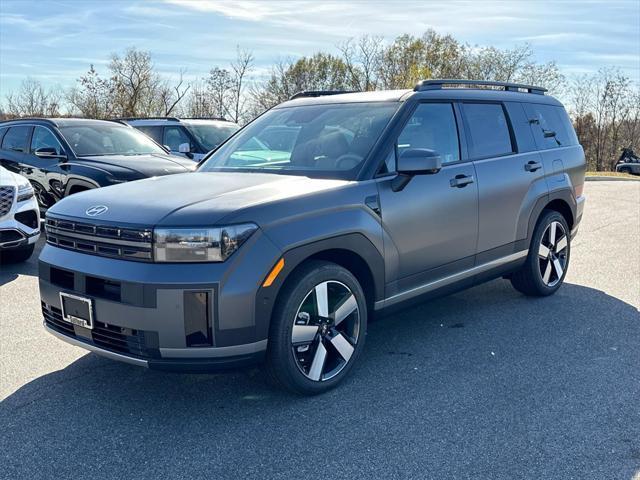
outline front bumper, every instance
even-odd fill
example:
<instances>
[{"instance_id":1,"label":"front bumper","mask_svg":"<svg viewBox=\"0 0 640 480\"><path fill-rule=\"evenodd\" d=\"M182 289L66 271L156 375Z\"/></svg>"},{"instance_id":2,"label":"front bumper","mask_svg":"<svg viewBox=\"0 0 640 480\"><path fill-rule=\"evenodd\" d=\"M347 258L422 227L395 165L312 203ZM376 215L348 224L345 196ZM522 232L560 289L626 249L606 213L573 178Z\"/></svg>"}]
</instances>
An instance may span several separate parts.
<instances>
[{"instance_id":1,"label":"front bumper","mask_svg":"<svg viewBox=\"0 0 640 480\"><path fill-rule=\"evenodd\" d=\"M40 291L45 328L56 337L113 359L157 369L195 371L241 366L261 360L267 347L265 328L256 317L256 296L263 279L280 255L280 251L264 236L257 232L227 262L195 264L165 264L120 260L71 251L47 244L41 253L39 266ZM189 345L188 332L191 319L190 304L186 296L192 292L204 292L208 300L206 306L210 329L209 341L197 346ZM95 328L89 329L72 324L62 319L60 291L92 299Z\"/></svg>"},{"instance_id":2,"label":"front bumper","mask_svg":"<svg viewBox=\"0 0 640 480\"><path fill-rule=\"evenodd\" d=\"M36 243L40 235L40 231L38 206L34 198L21 202L15 202L9 212L2 218L0 218L0 249L11 249L24 247ZM31 226L20 222L16 218L17 215L34 210L36 224Z\"/></svg>"}]
</instances>

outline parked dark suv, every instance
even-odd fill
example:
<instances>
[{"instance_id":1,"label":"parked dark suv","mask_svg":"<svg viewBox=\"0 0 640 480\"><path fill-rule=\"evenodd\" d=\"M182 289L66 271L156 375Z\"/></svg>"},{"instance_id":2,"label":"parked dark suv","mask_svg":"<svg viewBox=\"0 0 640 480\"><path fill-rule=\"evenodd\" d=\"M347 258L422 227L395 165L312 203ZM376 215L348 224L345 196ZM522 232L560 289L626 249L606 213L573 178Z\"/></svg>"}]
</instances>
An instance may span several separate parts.
<instances>
[{"instance_id":1,"label":"parked dark suv","mask_svg":"<svg viewBox=\"0 0 640 480\"><path fill-rule=\"evenodd\" d=\"M196 173L158 178L77 194L55 205L46 215L47 243L40 256L40 290L46 329L61 339L118 360L153 368L196 370L240 365L265 360L271 376L280 384L298 393L319 393L336 385L347 375L362 352L369 319L374 312L505 276L524 295L550 296L561 286L569 265L571 243L583 213L584 155L563 106L538 87L499 83L431 80L419 83L414 90L340 94L309 92L270 110L238 132L207 158ZM279 151L269 147L268 130L294 140L280 141Z\"/></svg>"},{"instance_id":2,"label":"parked dark suv","mask_svg":"<svg viewBox=\"0 0 640 480\"><path fill-rule=\"evenodd\" d=\"M25 119L0 122L0 164L8 170L26 177L34 188L40 208L46 209L65 196L85 190L150 177L191 171L194 167L193 162L178 156L173 156L145 135L130 127L116 122L82 119L61 118L57 119Z\"/></svg>"},{"instance_id":3,"label":"parked dark suv","mask_svg":"<svg viewBox=\"0 0 640 480\"><path fill-rule=\"evenodd\" d=\"M175 155L180 155L198 162L203 159L206 154L216 148L239 129L238 125L223 118L186 118L166 117L136 118L119 119L119 121L130 125L146 134L158 143L162 145Z\"/></svg>"}]
</instances>

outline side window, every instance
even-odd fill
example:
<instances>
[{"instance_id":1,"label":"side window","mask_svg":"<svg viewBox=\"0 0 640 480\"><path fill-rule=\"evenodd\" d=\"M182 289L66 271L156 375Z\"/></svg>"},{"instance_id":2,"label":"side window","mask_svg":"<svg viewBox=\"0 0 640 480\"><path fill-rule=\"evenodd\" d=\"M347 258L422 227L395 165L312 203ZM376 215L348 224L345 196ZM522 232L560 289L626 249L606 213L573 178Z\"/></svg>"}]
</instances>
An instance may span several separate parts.
<instances>
[{"instance_id":1,"label":"side window","mask_svg":"<svg viewBox=\"0 0 640 480\"><path fill-rule=\"evenodd\" d=\"M31 151L34 152L39 149L46 148L50 149L54 149L56 155L60 155L64 154L64 150L55 136L46 128L40 126L36 126L33 133L31 143Z\"/></svg>"},{"instance_id":2,"label":"side window","mask_svg":"<svg viewBox=\"0 0 640 480\"><path fill-rule=\"evenodd\" d=\"M483 158L508 154L513 153L514 151L511 141L510 133L505 112L501 104L477 103L463 103L463 110L469 133L469 149L471 158Z\"/></svg>"},{"instance_id":3,"label":"side window","mask_svg":"<svg viewBox=\"0 0 640 480\"><path fill-rule=\"evenodd\" d=\"M175 152L179 151L179 145L185 143L191 144L190 139L185 132L183 127L177 126L168 126L164 128L164 136L162 144L168 146L170 150Z\"/></svg>"},{"instance_id":4,"label":"side window","mask_svg":"<svg viewBox=\"0 0 640 480\"><path fill-rule=\"evenodd\" d=\"M9 128L10 127L3 127L1 128L0 129L0 145L2 141L2 140L4 136L7 132Z\"/></svg>"},{"instance_id":5,"label":"side window","mask_svg":"<svg viewBox=\"0 0 640 480\"><path fill-rule=\"evenodd\" d=\"M533 104L524 104L538 147L542 149L549 149L578 144L574 129L566 112L562 107L550 105Z\"/></svg>"},{"instance_id":6,"label":"side window","mask_svg":"<svg viewBox=\"0 0 640 480\"><path fill-rule=\"evenodd\" d=\"M458 134L453 105L448 103L424 103L419 105L398 137L397 145L398 155L402 155L403 150L417 148L434 150L440 154L443 164L455 162L460 160L459 143ZM388 159L385 163L389 169Z\"/></svg>"},{"instance_id":7,"label":"side window","mask_svg":"<svg viewBox=\"0 0 640 480\"><path fill-rule=\"evenodd\" d=\"M162 127L158 126L138 126L134 128L136 128L151 138L158 143L162 145Z\"/></svg>"},{"instance_id":8,"label":"side window","mask_svg":"<svg viewBox=\"0 0 640 480\"><path fill-rule=\"evenodd\" d=\"M18 152L24 152L28 151L28 141L31 128L30 126L18 126L14 127L11 127L2 140L2 150L10 150Z\"/></svg>"}]
</instances>

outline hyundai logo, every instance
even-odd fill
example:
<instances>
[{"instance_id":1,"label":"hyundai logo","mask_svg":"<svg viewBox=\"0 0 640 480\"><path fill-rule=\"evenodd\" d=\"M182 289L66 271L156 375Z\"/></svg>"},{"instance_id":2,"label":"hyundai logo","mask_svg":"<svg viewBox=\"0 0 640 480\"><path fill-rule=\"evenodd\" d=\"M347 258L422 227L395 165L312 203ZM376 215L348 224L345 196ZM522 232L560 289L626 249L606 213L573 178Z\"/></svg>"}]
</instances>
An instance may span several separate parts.
<instances>
[{"instance_id":1,"label":"hyundai logo","mask_svg":"<svg viewBox=\"0 0 640 480\"><path fill-rule=\"evenodd\" d=\"M85 214L92 217L100 215L104 213L108 210L108 207L103 205L96 205L98 206L93 206L89 208L85 211Z\"/></svg>"}]
</instances>

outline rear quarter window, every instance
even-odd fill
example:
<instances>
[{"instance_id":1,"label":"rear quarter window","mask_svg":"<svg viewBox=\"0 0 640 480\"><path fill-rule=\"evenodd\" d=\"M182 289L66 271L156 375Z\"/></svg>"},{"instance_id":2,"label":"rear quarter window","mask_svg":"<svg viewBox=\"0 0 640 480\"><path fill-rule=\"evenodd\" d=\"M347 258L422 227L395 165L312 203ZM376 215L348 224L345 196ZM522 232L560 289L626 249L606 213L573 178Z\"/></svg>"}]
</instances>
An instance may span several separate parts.
<instances>
[{"instance_id":1,"label":"rear quarter window","mask_svg":"<svg viewBox=\"0 0 640 480\"><path fill-rule=\"evenodd\" d=\"M19 152L28 152L29 138L31 127L29 126L16 126L14 127L10 127L8 131L4 136L2 140L2 149Z\"/></svg>"},{"instance_id":2,"label":"rear quarter window","mask_svg":"<svg viewBox=\"0 0 640 480\"><path fill-rule=\"evenodd\" d=\"M510 131L505 111L501 104L483 103L463 103L463 112L468 132L468 139L470 155L473 159L498 156L510 154L514 152L512 144Z\"/></svg>"},{"instance_id":3,"label":"rear quarter window","mask_svg":"<svg viewBox=\"0 0 640 480\"><path fill-rule=\"evenodd\" d=\"M563 107L551 105L535 104L525 104L524 107L527 114L536 143L540 149L551 149L574 145L578 144L578 140L568 115Z\"/></svg>"},{"instance_id":4,"label":"rear quarter window","mask_svg":"<svg viewBox=\"0 0 640 480\"><path fill-rule=\"evenodd\" d=\"M162 144L162 126L136 126L136 128L145 134L153 139L156 143Z\"/></svg>"}]
</instances>

